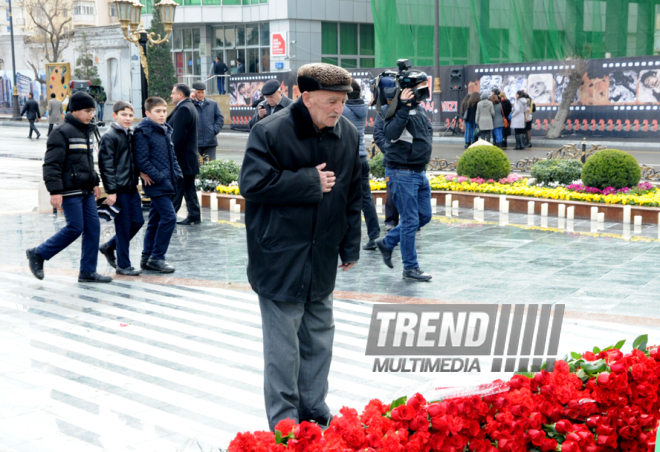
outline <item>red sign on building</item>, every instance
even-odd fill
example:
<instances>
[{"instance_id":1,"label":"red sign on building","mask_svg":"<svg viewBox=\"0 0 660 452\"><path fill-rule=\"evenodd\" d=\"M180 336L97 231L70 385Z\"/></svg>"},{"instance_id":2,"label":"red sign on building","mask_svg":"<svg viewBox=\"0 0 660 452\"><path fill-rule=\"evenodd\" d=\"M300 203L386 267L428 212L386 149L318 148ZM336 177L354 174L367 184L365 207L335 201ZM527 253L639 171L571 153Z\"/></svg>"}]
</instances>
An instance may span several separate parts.
<instances>
[{"instance_id":1,"label":"red sign on building","mask_svg":"<svg viewBox=\"0 0 660 452\"><path fill-rule=\"evenodd\" d=\"M286 44L285 40L282 35L283 34L277 33L273 33L272 38L272 55L286 55Z\"/></svg>"}]
</instances>

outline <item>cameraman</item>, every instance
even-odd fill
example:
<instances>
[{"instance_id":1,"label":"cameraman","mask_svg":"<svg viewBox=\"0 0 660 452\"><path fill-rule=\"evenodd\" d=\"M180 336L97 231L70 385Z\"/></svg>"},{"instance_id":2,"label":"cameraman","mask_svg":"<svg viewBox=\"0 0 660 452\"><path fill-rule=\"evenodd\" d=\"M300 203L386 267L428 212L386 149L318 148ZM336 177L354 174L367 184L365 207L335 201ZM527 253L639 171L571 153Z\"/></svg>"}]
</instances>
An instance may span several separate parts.
<instances>
[{"instance_id":1,"label":"cameraman","mask_svg":"<svg viewBox=\"0 0 660 452\"><path fill-rule=\"evenodd\" d=\"M383 133L386 139L383 143L384 158L386 179L390 185L394 202L400 214L400 223L383 238L379 239L376 243L386 265L392 269L392 250L400 243L404 267L403 278L414 281L428 281L432 278L419 268L415 246L415 236L417 231L431 221L431 192L429 183L425 173L425 168L430 159L432 151L432 128L424 110L420 103L429 97L428 79L425 73L416 71L401 72L399 78L399 87L404 82L403 90L387 108L383 107ZM406 84L405 80L415 80L415 85ZM395 112L388 114L386 110L393 108Z\"/></svg>"}]
</instances>

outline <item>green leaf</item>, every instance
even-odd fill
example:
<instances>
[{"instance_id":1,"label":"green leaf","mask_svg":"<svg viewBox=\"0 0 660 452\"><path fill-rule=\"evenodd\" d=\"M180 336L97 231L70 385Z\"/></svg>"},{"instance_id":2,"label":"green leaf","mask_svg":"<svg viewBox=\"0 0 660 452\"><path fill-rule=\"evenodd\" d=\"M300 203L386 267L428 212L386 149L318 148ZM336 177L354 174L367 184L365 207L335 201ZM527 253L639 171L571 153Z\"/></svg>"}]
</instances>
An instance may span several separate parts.
<instances>
[{"instance_id":1,"label":"green leaf","mask_svg":"<svg viewBox=\"0 0 660 452\"><path fill-rule=\"evenodd\" d=\"M592 362L587 362L583 363L581 367L587 375L591 376L598 373L603 372L607 370L607 363L602 359Z\"/></svg>"},{"instance_id":2,"label":"green leaf","mask_svg":"<svg viewBox=\"0 0 660 452\"><path fill-rule=\"evenodd\" d=\"M574 359L578 360L582 358L582 357L579 353L573 352L571 352L571 357Z\"/></svg>"},{"instance_id":3,"label":"green leaf","mask_svg":"<svg viewBox=\"0 0 660 452\"><path fill-rule=\"evenodd\" d=\"M285 441L283 441L281 432L278 429L275 433L275 438L276 444L281 444Z\"/></svg>"},{"instance_id":4,"label":"green leaf","mask_svg":"<svg viewBox=\"0 0 660 452\"><path fill-rule=\"evenodd\" d=\"M601 352L600 348L596 346L594 346L593 351L593 353L597 354Z\"/></svg>"},{"instance_id":5,"label":"green leaf","mask_svg":"<svg viewBox=\"0 0 660 452\"><path fill-rule=\"evenodd\" d=\"M578 377L579 378L583 380L589 378L583 369L581 369L577 371L576 374Z\"/></svg>"},{"instance_id":6,"label":"green leaf","mask_svg":"<svg viewBox=\"0 0 660 452\"><path fill-rule=\"evenodd\" d=\"M617 344L613 346L614 349L618 349L621 350L626 341L625 339L615 343Z\"/></svg>"},{"instance_id":7,"label":"green leaf","mask_svg":"<svg viewBox=\"0 0 660 452\"><path fill-rule=\"evenodd\" d=\"M399 406L404 405L407 401L407 396L404 396L392 402L390 407L390 411Z\"/></svg>"},{"instance_id":8,"label":"green leaf","mask_svg":"<svg viewBox=\"0 0 660 452\"><path fill-rule=\"evenodd\" d=\"M633 348L636 349L643 351L646 351L646 347L648 343L648 334L644 334L636 338L633 343Z\"/></svg>"}]
</instances>

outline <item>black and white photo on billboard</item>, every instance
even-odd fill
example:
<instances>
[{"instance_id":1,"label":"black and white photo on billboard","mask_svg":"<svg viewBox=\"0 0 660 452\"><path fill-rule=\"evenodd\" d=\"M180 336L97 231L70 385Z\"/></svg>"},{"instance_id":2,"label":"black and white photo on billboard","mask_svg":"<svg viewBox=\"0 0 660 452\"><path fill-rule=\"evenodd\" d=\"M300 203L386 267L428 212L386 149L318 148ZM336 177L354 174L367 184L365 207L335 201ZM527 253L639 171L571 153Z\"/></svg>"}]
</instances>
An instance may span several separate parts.
<instances>
[{"instance_id":1,"label":"black and white photo on billboard","mask_svg":"<svg viewBox=\"0 0 660 452\"><path fill-rule=\"evenodd\" d=\"M528 87L527 92L536 105L548 105L552 103L553 97L553 79L552 74L549 73L545 74L531 74L528 78Z\"/></svg>"},{"instance_id":2,"label":"black and white photo on billboard","mask_svg":"<svg viewBox=\"0 0 660 452\"><path fill-rule=\"evenodd\" d=\"M508 99L515 99L516 93L520 90L526 91L527 87L527 74L513 74L511 75L504 75L502 89L505 93Z\"/></svg>"},{"instance_id":3,"label":"black and white photo on billboard","mask_svg":"<svg viewBox=\"0 0 660 452\"><path fill-rule=\"evenodd\" d=\"M568 86L569 80L569 76L560 73L554 75L554 104L561 104L563 99L563 95ZM579 99L579 94L577 91L574 99L572 103L578 103Z\"/></svg>"},{"instance_id":4,"label":"black and white photo on billboard","mask_svg":"<svg viewBox=\"0 0 660 452\"><path fill-rule=\"evenodd\" d=\"M502 89L502 75L485 75L480 78L480 94L486 93L489 96L493 89Z\"/></svg>"},{"instance_id":5,"label":"black and white photo on billboard","mask_svg":"<svg viewBox=\"0 0 660 452\"><path fill-rule=\"evenodd\" d=\"M656 69L651 70L644 70L640 72L638 95L638 103L660 103L660 70Z\"/></svg>"},{"instance_id":6,"label":"black and white photo on billboard","mask_svg":"<svg viewBox=\"0 0 660 452\"><path fill-rule=\"evenodd\" d=\"M636 103L637 92L638 74L632 70L618 70L609 73L609 99L610 103Z\"/></svg>"}]
</instances>

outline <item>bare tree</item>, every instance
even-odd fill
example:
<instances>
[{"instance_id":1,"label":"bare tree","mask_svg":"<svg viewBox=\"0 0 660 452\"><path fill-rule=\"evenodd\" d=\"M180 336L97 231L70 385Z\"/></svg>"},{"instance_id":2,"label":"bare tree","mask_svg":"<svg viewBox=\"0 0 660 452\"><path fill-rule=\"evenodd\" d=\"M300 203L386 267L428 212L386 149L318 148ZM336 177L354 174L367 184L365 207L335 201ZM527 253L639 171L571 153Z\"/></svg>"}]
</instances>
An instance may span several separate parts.
<instances>
[{"instance_id":1,"label":"bare tree","mask_svg":"<svg viewBox=\"0 0 660 452\"><path fill-rule=\"evenodd\" d=\"M35 77L41 81L38 76L42 60L51 63L60 62L63 51L70 45L72 34L72 0L20 0L19 5L24 9L29 20L28 29L32 29L32 33L27 35L24 39L25 44L31 47L38 47L41 51L34 55L31 55L27 62L35 73Z\"/></svg>"},{"instance_id":2,"label":"bare tree","mask_svg":"<svg viewBox=\"0 0 660 452\"><path fill-rule=\"evenodd\" d=\"M570 112L570 108L575 99L577 93L583 82L583 77L587 70L587 60L580 58L572 58L570 57L566 59L565 71L563 75L568 81L567 85L562 95L562 100L560 106L547 134L547 138L556 138L560 137L563 127Z\"/></svg>"}]
</instances>

